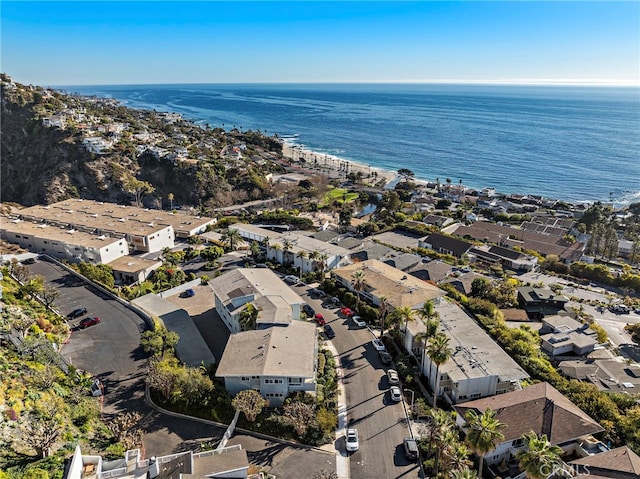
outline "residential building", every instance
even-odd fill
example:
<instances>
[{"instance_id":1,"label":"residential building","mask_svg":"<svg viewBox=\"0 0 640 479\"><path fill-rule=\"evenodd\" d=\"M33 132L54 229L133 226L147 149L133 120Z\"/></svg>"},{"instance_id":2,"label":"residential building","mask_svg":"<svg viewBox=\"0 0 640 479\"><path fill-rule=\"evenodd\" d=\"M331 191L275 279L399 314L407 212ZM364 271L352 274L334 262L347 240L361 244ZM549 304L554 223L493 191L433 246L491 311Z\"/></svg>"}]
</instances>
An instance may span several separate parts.
<instances>
[{"instance_id":1,"label":"residential building","mask_svg":"<svg viewBox=\"0 0 640 479\"><path fill-rule=\"evenodd\" d=\"M49 255L59 259L71 262L87 262L97 264L111 262L129 254L129 247L123 235L100 235L65 227L30 221L24 221L16 219L10 220L3 218L0 228L3 238L35 253Z\"/></svg>"},{"instance_id":2,"label":"residential building","mask_svg":"<svg viewBox=\"0 0 640 479\"><path fill-rule=\"evenodd\" d=\"M103 154L112 147L111 143L103 138L98 136L94 137L88 137L84 138L82 142L85 147L91 152L95 154Z\"/></svg>"},{"instance_id":3,"label":"residential building","mask_svg":"<svg viewBox=\"0 0 640 479\"><path fill-rule=\"evenodd\" d=\"M496 419L506 426L501 431L505 437L494 449L483 456L487 465L502 465L498 470L504 474L512 465L518 451L525 447L523 435L532 431L539 435L546 435L551 444L558 446L568 453L585 451L580 444L592 435L605 431L599 424L548 383L544 382L532 385L520 390L481 399L454 406L457 416L458 426L465 427L465 415L470 409L480 414L488 408L496 412ZM601 448L607 449L602 443Z\"/></svg>"},{"instance_id":4,"label":"residential building","mask_svg":"<svg viewBox=\"0 0 640 479\"><path fill-rule=\"evenodd\" d=\"M534 270L538 263L537 258L512 249L499 246L494 246L484 245L482 246L476 246L471 248L470 253L474 255L478 260L490 264L498 264L506 268L519 272L526 272Z\"/></svg>"},{"instance_id":5,"label":"residential building","mask_svg":"<svg viewBox=\"0 0 640 479\"><path fill-rule=\"evenodd\" d=\"M528 315L532 319L538 319L546 315L555 315L564 310L569 300L564 296L554 293L551 289L545 288L537 288L529 286L517 287L517 299L520 307L526 310Z\"/></svg>"},{"instance_id":6,"label":"residential building","mask_svg":"<svg viewBox=\"0 0 640 479\"><path fill-rule=\"evenodd\" d=\"M152 456L148 459L143 459L140 449L127 450L123 458L108 461L97 455L83 455L80 446L77 446L66 470L64 479L118 478L127 479L139 478L186 479L222 478L231 479L248 479L249 463L247 453L240 444L197 453L190 451L164 456Z\"/></svg>"},{"instance_id":7,"label":"residential building","mask_svg":"<svg viewBox=\"0 0 640 479\"><path fill-rule=\"evenodd\" d=\"M267 251L267 258L278 262L282 264L289 263L304 273L316 271L318 269L319 259L317 255L327 256L323 261L325 270L330 270L343 264L350 262L349 257L351 252L347 249L333 244L324 242L297 232L277 232L257 226L248 224L236 223L228 228L238 231L245 241L263 243L268 242Z\"/></svg>"},{"instance_id":8,"label":"residential building","mask_svg":"<svg viewBox=\"0 0 640 479\"><path fill-rule=\"evenodd\" d=\"M414 277L378 260L368 260L338 268L332 272L332 277L341 285L353 291L353 276L356 271L362 271L364 275L365 287L360 293L362 298L377 306L381 303L379 298L384 297L391 310L407 306L416 309L421 307L427 301L436 300L444 295L444 292L435 286Z\"/></svg>"},{"instance_id":9,"label":"residential building","mask_svg":"<svg viewBox=\"0 0 640 479\"><path fill-rule=\"evenodd\" d=\"M585 356L594 350L598 342L596 332L590 329L588 324L580 322L568 316L553 315L542 318L543 326L540 331L540 335L542 342L541 349L551 356L572 355Z\"/></svg>"},{"instance_id":10,"label":"residential building","mask_svg":"<svg viewBox=\"0 0 640 479\"><path fill-rule=\"evenodd\" d=\"M640 477L640 457L627 446L620 447L574 460L569 462L569 465L577 475L572 479L598 479L602 478L623 479L636 479Z\"/></svg>"},{"instance_id":11,"label":"residential building","mask_svg":"<svg viewBox=\"0 0 640 479\"><path fill-rule=\"evenodd\" d=\"M461 258L467 253L472 246L472 244L465 241L437 233L432 233L418 241L418 247L430 249L442 254L446 254Z\"/></svg>"},{"instance_id":12,"label":"residential building","mask_svg":"<svg viewBox=\"0 0 640 479\"><path fill-rule=\"evenodd\" d=\"M162 261L145 259L138 256L124 256L108 263L107 263L112 269L116 284L129 284L138 283L146 280L151 274L154 271L162 265Z\"/></svg>"},{"instance_id":13,"label":"residential building","mask_svg":"<svg viewBox=\"0 0 640 479\"><path fill-rule=\"evenodd\" d=\"M246 308L248 304L253 304L259 311L256 328L261 329L273 326L286 326L295 321L300 319L301 309L305 301L278 277L272 270L265 268L238 268L213 279L209 283L215 299L215 308L222 320L232 333L237 333L244 329L240 322L241 314Z\"/></svg>"},{"instance_id":14,"label":"residential building","mask_svg":"<svg viewBox=\"0 0 640 479\"><path fill-rule=\"evenodd\" d=\"M453 352L449 360L439 366L439 389L436 395L451 404L462 403L473 399L501 394L521 388L520 382L530 377L481 327L456 304L448 301L440 301L434 306L439 315L441 331L450 339L449 345ZM436 366L429 358L421 342L415 341L417 335L425 331L422 320L408 323L404 346L407 351L415 356L423 374L427 377L432 391L436 385Z\"/></svg>"},{"instance_id":15,"label":"residential building","mask_svg":"<svg viewBox=\"0 0 640 479\"><path fill-rule=\"evenodd\" d=\"M288 395L293 392L302 391L315 394L318 345L316 328L314 324L302 321L295 321L285 327L273 327L266 329L241 332L230 336L215 375L224 380L226 390L233 396L244 389L257 389L273 408L281 406Z\"/></svg>"},{"instance_id":16,"label":"residential building","mask_svg":"<svg viewBox=\"0 0 640 479\"><path fill-rule=\"evenodd\" d=\"M424 264L418 265L410 270L409 271L410 274L424 281L431 281L435 283L439 283L447 278L453 272L453 266L438 260L434 260Z\"/></svg>"},{"instance_id":17,"label":"residential building","mask_svg":"<svg viewBox=\"0 0 640 479\"><path fill-rule=\"evenodd\" d=\"M442 284L451 284L456 290L465 295L470 295L472 291L472 284L475 279L484 278L488 277L472 272L464 272L462 273L456 273L444 280L439 283Z\"/></svg>"},{"instance_id":18,"label":"residential building","mask_svg":"<svg viewBox=\"0 0 640 479\"><path fill-rule=\"evenodd\" d=\"M434 214L428 214L423 218L422 222L428 225L436 226L441 229L453 223L454 221L452 218L445 216Z\"/></svg>"}]
</instances>

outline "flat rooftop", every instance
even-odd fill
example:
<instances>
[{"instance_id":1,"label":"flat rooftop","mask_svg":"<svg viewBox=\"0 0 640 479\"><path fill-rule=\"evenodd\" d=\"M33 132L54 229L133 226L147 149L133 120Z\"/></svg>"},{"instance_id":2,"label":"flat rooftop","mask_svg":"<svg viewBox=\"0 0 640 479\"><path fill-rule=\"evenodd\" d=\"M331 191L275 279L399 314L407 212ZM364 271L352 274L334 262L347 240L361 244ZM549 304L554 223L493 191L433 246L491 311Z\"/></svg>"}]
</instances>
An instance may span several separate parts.
<instances>
[{"instance_id":1,"label":"flat rooftop","mask_svg":"<svg viewBox=\"0 0 640 479\"><path fill-rule=\"evenodd\" d=\"M72 244L85 247L98 249L119 242L123 240L123 236L110 236L93 234L77 230L39 223L30 221L14 220L3 218L1 224L1 228L6 231L15 234L32 235L30 236L53 241L59 241L65 244Z\"/></svg>"},{"instance_id":2,"label":"flat rooftop","mask_svg":"<svg viewBox=\"0 0 640 479\"><path fill-rule=\"evenodd\" d=\"M177 232L203 228L215 222L214 218L198 216L179 212L175 213L167 211L134 207L83 199L67 199L47 206L38 205L15 211L15 214L43 219L49 221L65 221L69 223L75 222L90 227L97 227L108 225L112 228L137 228L136 222L145 229L144 226L155 225L161 227L171 226ZM126 227L117 223L122 223L126 220Z\"/></svg>"},{"instance_id":3,"label":"flat rooftop","mask_svg":"<svg viewBox=\"0 0 640 479\"><path fill-rule=\"evenodd\" d=\"M530 376L469 316L459 307L455 304L442 299L435 307L440 316L441 329L450 339L450 346L453 351L451 358L440 367L441 372L446 372L453 381L496 375L503 381L519 380ZM424 331L423 323L416 321L409 323L409 330L414 334Z\"/></svg>"}]
</instances>

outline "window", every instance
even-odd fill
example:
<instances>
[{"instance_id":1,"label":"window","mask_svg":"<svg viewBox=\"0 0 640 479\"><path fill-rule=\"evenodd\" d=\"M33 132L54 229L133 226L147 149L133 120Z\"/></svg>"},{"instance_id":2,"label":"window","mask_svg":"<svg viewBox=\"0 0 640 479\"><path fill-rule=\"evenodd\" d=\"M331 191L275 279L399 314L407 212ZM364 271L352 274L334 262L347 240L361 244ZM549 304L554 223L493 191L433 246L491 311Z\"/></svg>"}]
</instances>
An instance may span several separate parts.
<instances>
[{"instance_id":1,"label":"window","mask_svg":"<svg viewBox=\"0 0 640 479\"><path fill-rule=\"evenodd\" d=\"M248 382L250 378L248 377L243 377L245 376L241 377L241 380L244 382Z\"/></svg>"},{"instance_id":2,"label":"window","mask_svg":"<svg viewBox=\"0 0 640 479\"><path fill-rule=\"evenodd\" d=\"M48 244L48 241L46 240L43 241L44 244Z\"/></svg>"},{"instance_id":3,"label":"window","mask_svg":"<svg viewBox=\"0 0 640 479\"><path fill-rule=\"evenodd\" d=\"M259 378L259 376L251 376L251 379L254 380L258 380Z\"/></svg>"},{"instance_id":4,"label":"window","mask_svg":"<svg viewBox=\"0 0 640 479\"><path fill-rule=\"evenodd\" d=\"M519 438L513 441L512 442L512 446L515 447L519 447L524 445L524 438Z\"/></svg>"},{"instance_id":5,"label":"window","mask_svg":"<svg viewBox=\"0 0 640 479\"><path fill-rule=\"evenodd\" d=\"M480 393L474 393L469 397L474 398L482 397L481 396L482 394Z\"/></svg>"},{"instance_id":6,"label":"window","mask_svg":"<svg viewBox=\"0 0 640 479\"><path fill-rule=\"evenodd\" d=\"M298 384L298 385L302 383L302 378L289 378L288 380L289 384Z\"/></svg>"},{"instance_id":7,"label":"window","mask_svg":"<svg viewBox=\"0 0 640 479\"><path fill-rule=\"evenodd\" d=\"M271 379L265 379L265 383L268 384L272 384L273 382L273 380Z\"/></svg>"},{"instance_id":8,"label":"window","mask_svg":"<svg viewBox=\"0 0 640 479\"><path fill-rule=\"evenodd\" d=\"M459 398L460 400L467 399L467 395L460 395Z\"/></svg>"},{"instance_id":9,"label":"window","mask_svg":"<svg viewBox=\"0 0 640 479\"><path fill-rule=\"evenodd\" d=\"M277 384L281 384L283 383L283 379L277 379L273 381Z\"/></svg>"}]
</instances>

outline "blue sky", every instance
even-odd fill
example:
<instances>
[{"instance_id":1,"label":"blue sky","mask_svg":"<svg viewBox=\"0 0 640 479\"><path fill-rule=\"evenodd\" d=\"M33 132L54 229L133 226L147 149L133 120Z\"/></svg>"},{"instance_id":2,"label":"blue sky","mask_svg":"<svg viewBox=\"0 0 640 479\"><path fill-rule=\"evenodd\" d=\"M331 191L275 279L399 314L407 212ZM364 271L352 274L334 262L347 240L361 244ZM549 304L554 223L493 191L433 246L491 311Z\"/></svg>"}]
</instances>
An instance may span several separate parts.
<instances>
[{"instance_id":1,"label":"blue sky","mask_svg":"<svg viewBox=\"0 0 640 479\"><path fill-rule=\"evenodd\" d=\"M461 2L96 2L13 2L1 1L1 69L20 82L47 86L93 84L187 83L332 82L591 82L640 83L640 2L465 1Z\"/></svg>"}]
</instances>

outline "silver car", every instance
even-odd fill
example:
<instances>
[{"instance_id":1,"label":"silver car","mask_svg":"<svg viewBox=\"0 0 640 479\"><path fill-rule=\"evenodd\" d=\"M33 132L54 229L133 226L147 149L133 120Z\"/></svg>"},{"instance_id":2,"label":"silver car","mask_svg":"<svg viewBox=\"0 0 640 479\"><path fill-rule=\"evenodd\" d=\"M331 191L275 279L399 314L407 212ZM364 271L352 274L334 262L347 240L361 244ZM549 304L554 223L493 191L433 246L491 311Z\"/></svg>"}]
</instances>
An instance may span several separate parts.
<instances>
[{"instance_id":1,"label":"silver car","mask_svg":"<svg viewBox=\"0 0 640 479\"><path fill-rule=\"evenodd\" d=\"M392 401L396 402L400 402L402 399L402 394L400 388L396 386L392 386L389 391L390 391L390 396Z\"/></svg>"},{"instance_id":2,"label":"silver car","mask_svg":"<svg viewBox=\"0 0 640 479\"><path fill-rule=\"evenodd\" d=\"M389 384L392 385L398 385L399 383L399 377L397 371L393 369L389 369L387 372L387 376Z\"/></svg>"},{"instance_id":3,"label":"silver car","mask_svg":"<svg viewBox=\"0 0 640 479\"><path fill-rule=\"evenodd\" d=\"M358 433L357 429L353 428L348 428L346 435L346 450L350 452L357 451L359 448L359 444Z\"/></svg>"}]
</instances>

